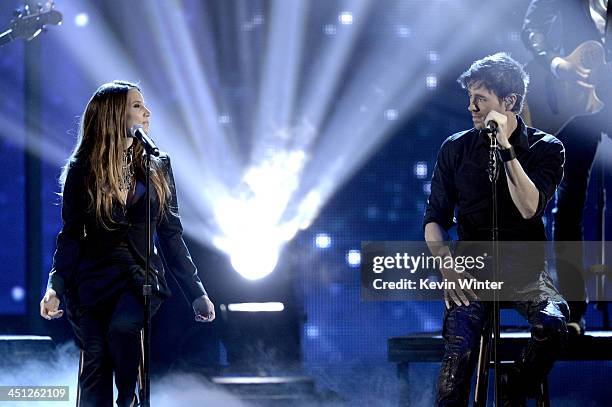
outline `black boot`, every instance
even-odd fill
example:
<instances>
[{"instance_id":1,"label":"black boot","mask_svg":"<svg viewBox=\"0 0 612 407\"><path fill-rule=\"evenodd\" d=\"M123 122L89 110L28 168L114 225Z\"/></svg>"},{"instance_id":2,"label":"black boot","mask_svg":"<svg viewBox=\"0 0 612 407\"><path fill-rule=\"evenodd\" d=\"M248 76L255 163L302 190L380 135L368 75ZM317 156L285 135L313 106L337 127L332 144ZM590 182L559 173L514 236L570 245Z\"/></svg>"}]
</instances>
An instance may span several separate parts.
<instances>
[{"instance_id":1,"label":"black boot","mask_svg":"<svg viewBox=\"0 0 612 407\"><path fill-rule=\"evenodd\" d=\"M521 407L526 406L527 394L527 385L520 374L518 370L515 366L503 367L499 380L499 386L498 390L499 394L500 406L505 407Z\"/></svg>"}]
</instances>

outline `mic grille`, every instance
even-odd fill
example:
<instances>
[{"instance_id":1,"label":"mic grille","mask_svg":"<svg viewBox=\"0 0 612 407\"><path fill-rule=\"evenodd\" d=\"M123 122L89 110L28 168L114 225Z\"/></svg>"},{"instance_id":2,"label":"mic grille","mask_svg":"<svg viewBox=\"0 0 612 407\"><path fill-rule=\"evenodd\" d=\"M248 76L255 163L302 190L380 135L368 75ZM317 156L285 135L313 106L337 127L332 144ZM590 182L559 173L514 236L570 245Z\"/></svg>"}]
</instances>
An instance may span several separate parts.
<instances>
[{"instance_id":1,"label":"mic grille","mask_svg":"<svg viewBox=\"0 0 612 407\"><path fill-rule=\"evenodd\" d=\"M134 124L130 129L130 133L132 137L136 137L136 133L138 130L143 131L143 126L139 124Z\"/></svg>"}]
</instances>

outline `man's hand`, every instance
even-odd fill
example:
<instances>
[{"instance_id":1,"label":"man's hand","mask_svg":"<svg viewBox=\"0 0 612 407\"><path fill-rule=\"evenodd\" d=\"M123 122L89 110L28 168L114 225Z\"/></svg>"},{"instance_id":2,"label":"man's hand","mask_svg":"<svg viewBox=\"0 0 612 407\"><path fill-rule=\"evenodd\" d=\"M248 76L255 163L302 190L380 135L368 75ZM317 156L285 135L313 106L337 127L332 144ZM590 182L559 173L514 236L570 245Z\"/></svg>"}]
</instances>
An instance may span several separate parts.
<instances>
[{"instance_id":1,"label":"man's hand","mask_svg":"<svg viewBox=\"0 0 612 407\"><path fill-rule=\"evenodd\" d=\"M63 316L64 311L59 309L60 301L54 289L48 289L40 303L40 316L48 320L59 318Z\"/></svg>"},{"instance_id":2,"label":"man's hand","mask_svg":"<svg viewBox=\"0 0 612 407\"><path fill-rule=\"evenodd\" d=\"M586 68L581 67L564 58L558 57L559 64L556 67L556 72L558 77L563 80L572 83L576 84L587 89L592 89L594 85L588 83L590 76L591 70Z\"/></svg>"},{"instance_id":3,"label":"man's hand","mask_svg":"<svg viewBox=\"0 0 612 407\"><path fill-rule=\"evenodd\" d=\"M469 289L462 290L458 280L468 279L467 280L474 278L467 272L458 273L454 269L442 268L441 270L442 278L448 282L454 282L455 289L445 289L444 294L444 299L447 310L449 308L451 299L457 306L465 305L466 306L470 304L470 300L477 300L477 297L473 290Z\"/></svg>"},{"instance_id":4,"label":"man's hand","mask_svg":"<svg viewBox=\"0 0 612 407\"><path fill-rule=\"evenodd\" d=\"M195 320L199 322L211 322L215 319L215 315L214 304L210 300L206 294L194 300L192 305L195 315Z\"/></svg>"},{"instance_id":5,"label":"man's hand","mask_svg":"<svg viewBox=\"0 0 612 407\"><path fill-rule=\"evenodd\" d=\"M487 124L491 121L495 121L498 125L497 136L497 142L500 147L506 149L512 147L509 141L510 135L508 129L508 121L507 116L492 109L487 115L485 119L485 124Z\"/></svg>"}]
</instances>

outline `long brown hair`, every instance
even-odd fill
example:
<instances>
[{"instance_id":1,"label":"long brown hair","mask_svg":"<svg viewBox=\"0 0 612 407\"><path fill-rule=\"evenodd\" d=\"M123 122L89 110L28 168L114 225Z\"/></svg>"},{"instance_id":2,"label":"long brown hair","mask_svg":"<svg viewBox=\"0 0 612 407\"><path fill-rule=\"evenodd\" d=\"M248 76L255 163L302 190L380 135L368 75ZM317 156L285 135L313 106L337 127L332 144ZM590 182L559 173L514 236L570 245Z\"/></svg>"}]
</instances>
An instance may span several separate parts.
<instances>
[{"instance_id":1,"label":"long brown hair","mask_svg":"<svg viewBox=\"0 0 612 407\"><path fill-rule=\"evenodd\" d=\"M68 170L73 163L78 163L87 168L88 176L86 187L89 199L88 210L93 211L99 224L110 230L112 224L116 223L112 216L114 200L124 206L120 193L120 182L122 175L122 160L128 134L126 118L127 95L130 89L141 90L136 84L118 80L100 85L89 101L80 121L77 142L60 176L60 184L63 190ZM159 201L159 213L160 217L166 207L171 193L168 181L164 175L161 159L151 157L151 181ZM134 142L134 159L133 163L135 176L143 181L145 176L143 148L140 143Z\"/></svg>"}]
</instances>

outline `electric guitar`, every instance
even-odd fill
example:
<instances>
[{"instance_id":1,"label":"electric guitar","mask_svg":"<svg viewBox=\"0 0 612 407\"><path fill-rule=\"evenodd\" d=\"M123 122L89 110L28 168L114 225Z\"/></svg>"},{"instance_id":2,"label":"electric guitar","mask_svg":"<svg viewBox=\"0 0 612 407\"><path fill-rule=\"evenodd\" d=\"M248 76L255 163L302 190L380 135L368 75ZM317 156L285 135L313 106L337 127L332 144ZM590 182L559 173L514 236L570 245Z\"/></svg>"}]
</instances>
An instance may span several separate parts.
<instances>
[{"instance_id":1,"label":"electric guitar","mask_svg":"<svg viewBox=\"0 0 612 407\"><path fill-rule=\"evenodd\" d=\"M599 112L607 104L612 103L612 65L605 62L605 51L601 43L594 41L588 41L581 44L570 54L563 58L578 66L591 70L588 83L595 86L592 88L588 88L556 78L552 73L549 68L534 60L527 64L526 70L530 77L530 85L526 100L525 119L528 125L538 128L551 134L556 134L569 120L578 115L586 115Z\"/></svg>"},{"instance_id":2,"label":"electric guitar","mask_svg":"<svg viewBox=\"0 0 612 407\"><path fill-rule=\"evenodd\" d=\"M58 11L53 9L54 5L53 1L48 1L45 6L39 5L36 11L32 11L30 7L26 5L23 10L16 10L14 19L10 22L9 29L0 34L0 47L16 39L22 38L29 41L35 37L49 24L56 25L60 25L62 21L62 14Z\"/></svg>"}]
</instances>

